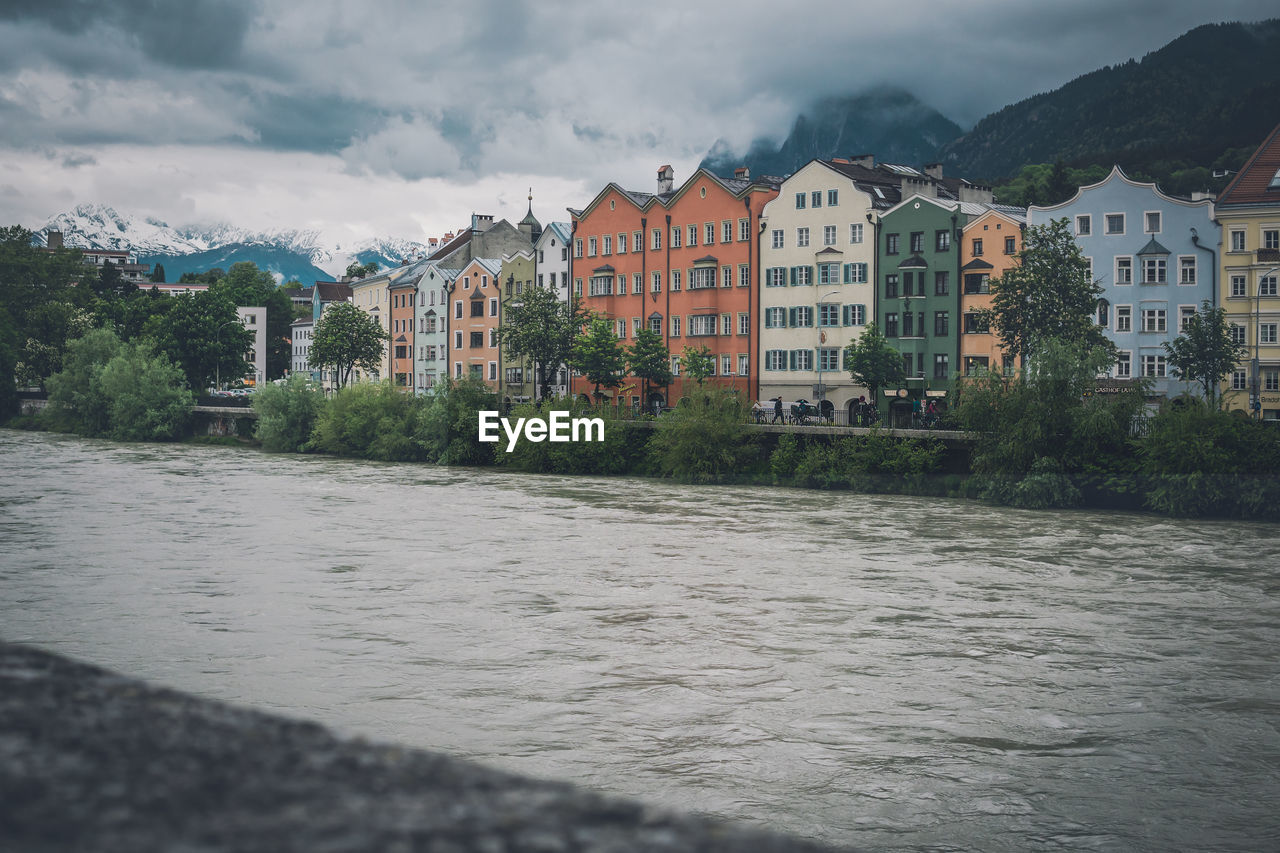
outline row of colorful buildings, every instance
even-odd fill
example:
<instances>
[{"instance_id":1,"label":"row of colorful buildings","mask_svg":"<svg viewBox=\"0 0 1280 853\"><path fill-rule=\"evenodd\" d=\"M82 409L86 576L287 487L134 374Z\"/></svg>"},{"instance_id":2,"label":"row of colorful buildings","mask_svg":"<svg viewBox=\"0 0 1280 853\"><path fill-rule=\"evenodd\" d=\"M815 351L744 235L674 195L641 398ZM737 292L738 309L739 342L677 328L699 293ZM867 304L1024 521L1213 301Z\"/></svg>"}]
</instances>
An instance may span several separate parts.
<instances>
[{"instance_id":1,"label":"row of colorful buildings","mask_svg":"<svg viewBox=\"0 0 1280 853\"><path fill-rule=\"evenodd\" d=\"M383 365L370 378L389 377L403 387L427 394L442 377L478 376L513 402L533 397L532 365L509 359L497 344L505 310L530 287L549 288L564 300L579 297L586 308L610 320L621 343L630 343L642 327L660 333L672 356L673 387L651 392L662 403L685 394L680 357L686 345L711 351L714 381L752 400L824 400L844 419L868 393L843 370L842 352L873 320L901 356L907 380L876 401L892 422L907 417L914 399L945 399L958 377L984 370L1012 371L1017 367L983 320L991 301L989 283L1016 263L1026 227L1066 218L1100 288L1096 321L1120 352L1110 376L1116 386L1142 377L1150 381L1153 401L1197 390L1170 375L1164 347L1203 302L1226 309L1233 335L1251 351L1225 385L1227 404L1280 420L1280 296L1280 131L1277 127L1218 198L1177 199L1116 169L1059 205L1023 209L996 203L990 187L946 175L937 163L919 169L862 156L813 160L788 177L752 176L743 168L729 179L700 169L678 186L671 166L660 167L653 193L610 183L566 221L542 226L531 212L517 225L473 215L471 226L436 243L427 257L345 285L350 300L389 329L390 341ZM612 395L620 405L641 405L639 383L628 379ZM589 392L585 381L559 370L554 393ZM295 324L295 344L305 342L323 301L316 298L313 320Z\"/></svg>"}]
</instances>

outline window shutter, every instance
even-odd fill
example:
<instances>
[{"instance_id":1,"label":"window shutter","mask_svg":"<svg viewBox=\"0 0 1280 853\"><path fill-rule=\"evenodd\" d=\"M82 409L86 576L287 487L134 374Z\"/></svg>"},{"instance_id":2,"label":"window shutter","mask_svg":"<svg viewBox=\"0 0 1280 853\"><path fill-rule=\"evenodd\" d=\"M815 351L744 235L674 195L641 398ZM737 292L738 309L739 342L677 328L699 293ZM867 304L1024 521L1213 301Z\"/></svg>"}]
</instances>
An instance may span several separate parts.
<instances>
[{"instance_id":1,"label":"window shutter","mask_svg":"<svg viewBox=\"0 0 1280 853\"><path fill-rule=\"evenodd\" d=\"M797 271L798 267L790 267L790 286L796 286L797 282L798 275Z\"/></svg>"},{"instance_id":2,"label":"window shutter","mask_svg":"<svg viewBox=\"0 0 1280 853\"><path fill-rule=\"evenodd\" d=\"M852 264L843 264L843 283L847 284L852 283Z\"/></svg>"},{"instance_id":3,"label":"window shutter","mask_svg":"<svg viewBox=\"0 0 1280 853\"><path fill-rule=\"evenodd\" d=\"M852 325L851 319L852 307L851 305L842 305L842 325L847 326ZM848 269L847 265L845 269Z\"/></svg>"},{"instance_id":4,"label":"window shutter","mask_svg":"<svg viewBox=\"0 0 1280 853\"><path fill-rule=\"evenodd\" d=\"M809 270L810 272L808 284L812 285L816 284L817 279L816 274L816 268L810 265Z\"/></svg>"},{"instance_id":5,"label":"window shutter","mask_svg":"<svg viewBox=\"0 0 1280 853\"><path fill-rule=\"evenodd\" d=\"M798 356L798 351L792 349L789 353L789 370L797 370Z\"/></svg>"},{"instance_id":6,"label":"window shutter","mask_svg":"<svg viewBox=\"0 0 1280 853\"><path fill-rule=\"evenodd\" d=\"M789 327L796 327L798 324L798 307L791 307L788 309L789 323Z\"/></svg>"}]
</instances>

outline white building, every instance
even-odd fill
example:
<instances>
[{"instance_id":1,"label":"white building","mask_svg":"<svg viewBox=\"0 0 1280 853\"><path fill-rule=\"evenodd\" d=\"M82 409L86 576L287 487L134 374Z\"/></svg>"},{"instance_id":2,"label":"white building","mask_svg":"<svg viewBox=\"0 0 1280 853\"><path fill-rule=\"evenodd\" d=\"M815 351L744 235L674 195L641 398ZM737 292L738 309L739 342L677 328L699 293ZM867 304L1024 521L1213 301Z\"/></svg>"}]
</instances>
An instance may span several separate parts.
<instances>
[{"instance_id":1,"label":"white building","mask_svg":"<svg viewBox=\"0 0 1280 853\"><path fill-rule=\"evenodd\" d=\"M257 387L262 385L266 378L266 307L236 307L237 314L244 325L254 333L252 348L245 354L246 370L244 381Z\"/></svg>"}]
</instances>

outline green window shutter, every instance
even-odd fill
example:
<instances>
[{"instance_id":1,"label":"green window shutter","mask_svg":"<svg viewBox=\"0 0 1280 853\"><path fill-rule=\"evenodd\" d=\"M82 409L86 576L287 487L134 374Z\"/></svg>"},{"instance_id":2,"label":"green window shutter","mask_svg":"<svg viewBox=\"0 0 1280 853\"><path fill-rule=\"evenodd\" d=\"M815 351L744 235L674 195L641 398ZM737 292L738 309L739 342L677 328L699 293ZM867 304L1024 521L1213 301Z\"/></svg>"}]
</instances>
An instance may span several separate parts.
<instances>
[{"instance_id":1,"label":"green window shutter","mask_svg":"<svg viewBox=\"0 0 1280 853\"><path fill-rule=\"evenodd\" d=\"M797 286L797 277L798 279L797 267L790 267L790 286Z\"/></svg>"},{"instance_id":2,"label":"green window shutter","mask_svg":"<svg viewBox=\"0 0 1280 853\"><path fill-rule=\"evenodd\" d=\"M852 264L843 264L843 283L847 284L852 283Z\"/></svg>"},{"instance_id":3,"label":"green window shutter","mask_svg":"<svg viewBox=\"0 0 1280 853\"><path fill-rule=\"evenodd\" d=\"M788 312L789 316L789 327L795 327L798 325L798 307L791 307Z\"/></svg>"},{"instance_id":4,"label":"green window shutter","mask_svg":"<svg viewBox=\"0 0 1280 853\"><path fill-rule=\"evenodd\" d=\"M842 325L847 326L852 325L851 320L851 310L852 306L848 305L842 305Z\"/></svg>"},{"instance_id":5,"label":"green window shutter","mask_svg":"<svg viewBox=\"0 0 1280 853\"><path fill-rule=\"evenodd\" d=\"M809 285L815 285L817 281L817 271L816 267L810 266Z\"/></svg>"},{"instance_id":6,"label":"green window shutter","mask_svg":"<svg viewBox=\"0 0 1280 853\"><path fill-rule=\"evenodd\" d=\"M789 370L797 370L798 358L798 351L792 349L789 353Z\"/></svg>"}]
</instances>

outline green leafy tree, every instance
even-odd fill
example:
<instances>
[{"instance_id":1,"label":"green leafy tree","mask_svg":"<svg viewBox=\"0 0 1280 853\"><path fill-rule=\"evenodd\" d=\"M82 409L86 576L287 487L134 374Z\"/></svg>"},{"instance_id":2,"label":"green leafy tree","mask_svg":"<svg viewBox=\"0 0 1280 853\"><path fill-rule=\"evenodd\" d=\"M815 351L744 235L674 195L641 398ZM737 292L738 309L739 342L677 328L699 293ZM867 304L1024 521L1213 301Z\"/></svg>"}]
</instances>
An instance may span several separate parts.
<instances>
[{"instance_id":1,"label":"green leafy tree","mask_svg":"<svg viewBox=\"0 0 1280 853\"><path fill-rule=\"evenodd\" d=\"M306 449L314 427L326 404L325 395L318 385L302 374L294 374L281 384L272 382L257 390L253 396L253 407L259 417L255 434L265 450L272 452L301 452Z\"/></svg>"},{"instance_id":2,"label":"green leafy tree","mask_svg":"<svg viewBox=\"0 0 1280 853\"><path fill-rule=\"evenodd\" d=\"M1202 386L1206 402L1211 409L1219 408L1219 385L1247 355L1246 344L1233 342L1224 308L1215 308L1206 300L1197 312L1190 317L1179 336L1171 342L1164 342L1163 346L1168 356L1171 374L1176 378L1198 383Z\"/></svg>"},{"instance_id":3,"label":"green leafy tree","mask_svg":"<svg viewBox=\"0 0 1280 853\"><path fill-rule=\"evenodd\" d=\"M642 328L636 333L632 345L625 351L629 373L644 382L644 399L647 406L651 386L666 387L673 381L670 353L661 335L649 328Z\"/></svg>"},{"instance_id":4,"label":"green leafy tree","mask_svg":"<svg viewBox=\"0 0 1280 853\"><path fill-rule=\"evenodd\" d=\"M1089 263L1082 255L1065 217L1042 225L1027 228L1016 265L990 283L993 308L985 315L1006 352L1018 356L1023 364L1034 354L1039 342L1049 339L1077 340L1091 347L1100 346L1114 354L1114 347L1107 341L1094 321L1096 302L1102 290L1090 277Z\"/></svg>"},{"instance_id":5,"label":"green leafy tree","mask_svg":"<svg viewBox=\"0 0 1280 853\"><path fill-rule=\"evenodd\" d=\"M93 325L93 317L89 312L66 301L49 301L32 309L28 314L27 339L19 352L18 381L24 385L43 387L47 378L61 369L63 356L69 341L83 336Z\"/></svg>"},{"instance_id":6,"label":"green leafy tree","mask_svg":"<svg viewBox=\"0 0 1280 853\"><path fill-rule=\"evenodd\" d=\"M109 426L109 402L98 379L103 367L120 352L122 345L115 333L106 329L96 329L69 343L62 370L48 378L49 402L41 418L53 429L92 436L105 434Z\"/></svg>"},{"instance_id":7,"label":"green leafy tree","mask_svg":"<svg viewBox=\"0 0 1280 853\"><path fill-rule=\"evenodd\" d=\"M162 354L156 354L146 340L122 345L119 353L104 365L98 376L101 391L108 402L108 437L128 441L168 441L182 437L191 419L194 396L185 386L183 372Z\"/></svg>"},{"instance_id":8,"label":"green leafy tree","mask_svg":"<svg viewBox=\"0 0 1280 853\"><path fill-rule=\"evenodd\" d=\"M844 368L849 371L853 381L868 388L873 404L879 405L881 389L906 382L906 375L901 354L889 344L874 322L867 324L859 338L846 346L844 353Z\"/></svg>"},{"instance_id":9,"label":"green leafy tree","mask_svg":"<svg viewBox=\"0 0 1280 853\"><path fill-rule=\"evenodd\" d=\"M266 365L268 378L280 378L289 367L292 355L291 326L294 319L293 304L286 292L276 287L274 279L270 273L259 269L253 262L240 262L233 265L226 275L211 286L210 290L229 297L237 307L266 307Z\"/></svg>"},{"instance_id":10,"label":"green leafy tree","mask_svg":"<svg viewBox=\"0 0 1280 853\"><path fill-rule=\"evenodd\" d=\"M241 322L234 303L226 297L211 290L172 296L167 311L153 315L144 323L143 334L154 341L158 351L164 354L182 370L189 388L198 393L216 381L229 381L243 377L246 371L244 353L253 346L254 336Z\"/></svg>"},{"instance_id":11,"label":"green leafy tree","mask_svg":"<svg viewBox=\"0 0 1280 853\"><path fill-rule=\"evenodd\" d=\"M346 276L352 279L361 279L375 274L379 271L380 267L379 263L371 261L363 265L357 261L352 261L348 266L346 270Z\"/></svg>"},{"instance_id":12,"label":"green leafy tree","mask_svg":"<svg viewBox=\"0 0 1280 853\"><path fill-rule=\"evenodd\" d=\"M182 273L179 279L179 283L187 283L212 285L226 276L226 271L218 267L216 267L204 272L198 272L190 271Z\"/></svg>"},{"instance_id":13,"label":"green leafy tree","mask_svg":"<svg viewBox=\"0 0 1280 853\"><path fill-rule=\"evenodd\" d=\"M505 306L503 323L498 330L498 338L507 355L515 360L527 359L535 365L536 381L542 398L549 397L552 374L562 365L569 361L575 338L586 317L576 297L569 303L561 301L552 290L539 287L526 289L519 299Z\"/></svg>"},{"instance_id":14,"label":"green leafy tree","mask_svg":"<svg viewBox=\"0 0 1280 853\"><path fill-rule=\"evenodd\" d=\"M598 315L591 318L586 329L575 341L570 354L570 365L583 374L595 387L593 395L597 400L601 397L600 387L615 388L620 386L625 366L625 356L608 319Z\"/></svg>"},{"instance_id":15,"label":"green leafy tree","mask_svg":"<svg viewBox=\"0 0 1280 853\"><path fill-rule=\"evenodd\" d=\"M166 283L166 274L163 264L157 263L154 267L149 280L153 283Z\"/></svg>"},{"instance_id":16,"label":"green leafy tree","mask_svg":"<svg viewBox=\"0 0 1280 853\"><path fill-rule=\"evenodd\" d=\"M684 347L682 354L681 361L687 376L695 381L700 388L706 379L713 373L715 365L715 358L708 346L702 345L696 348L689 346Z\"/></svg>"},{"instance_id":17,"label":"green leafy tree","mask_svg":"<svg viewBox=\"0 0 1280 853\"><path fill-rule=\"evenodd\" d=\"M352 370L357 367L369 372L378 370L390 336L377 321L352 304L343 302L329 305L315 325L309 359L313 366L334 369L339 387L343 387L349 382Z\"/></svg>"},{"instance_id":18,"label":"green leafy tree","mask_svg":"<svg viewBox=\"0 0 1280 853\"><path fill-rule=\"evenodd\" d=\"M747 438L744 412L736 395L726 389L712 388L684 401L671 412L660 418L650 444L650 452L657 471L660 475L691 483L718 483L730 481L745 467L759 459L760 449Z\"/></svg>"},{"instance_id":19,"label":"green leafy tree","mask_svg":"<svg viewBox=\"0 0 1280 853\"><path fill-rule=\"evenodd\" d=\"M1047 179L1045 194L1049 204L1058 204L1069 200L1075 193L1077 188L1073 181L1065 164L1061 159L1057 159L1053 165Z\"/></svg>"}]
</instances>

